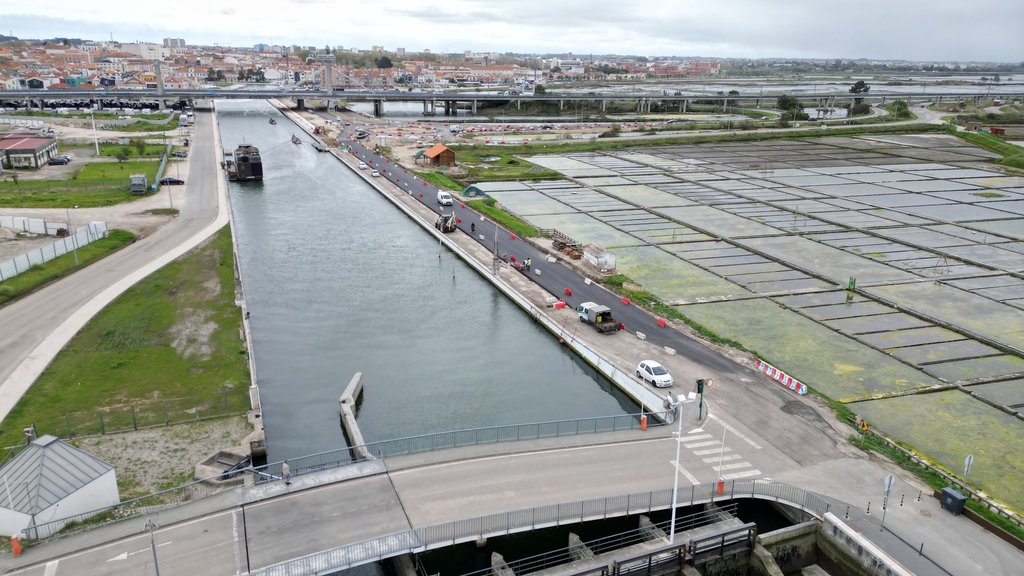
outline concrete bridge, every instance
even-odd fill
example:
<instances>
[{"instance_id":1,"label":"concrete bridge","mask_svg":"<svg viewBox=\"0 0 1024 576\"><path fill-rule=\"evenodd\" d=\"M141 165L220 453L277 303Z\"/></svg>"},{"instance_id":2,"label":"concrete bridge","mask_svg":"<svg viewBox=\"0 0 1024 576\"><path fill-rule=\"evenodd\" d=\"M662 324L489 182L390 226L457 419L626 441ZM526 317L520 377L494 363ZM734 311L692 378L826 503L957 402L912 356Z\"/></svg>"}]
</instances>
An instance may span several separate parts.
<instances>
[{"instance_id":1,"label":"concrete bridge","mask_svg":"<svg viewBox=\"0 0 1024 576\"><path fill-rule=\"evenodd\" d=\"M307 100L362 102L372 102L375 115L382 115L388 102L421 102L425 116L437 114L440 109L444 115L456 114L460 106L475 114L481 102L502 103L514 102L519 109L524 102L557 102L560 110L576 101L598 102L604 112L609 102L632 102L637 113L650 113L655 103L684 112L695 103L737 107L759 107L764 103L774 102L779 95L748 94L730 95L671 95L663 94L604 92L505 95L479 92L450 92L355 90L304 90L259 87L248 89L219 89L207 88L173 89L148 88L144 89L122 89L0 90L0 101L38 102L41 107L44 102L56 100L102 100L191 101L206 99L294 99L300 109ZM991 95L976 91L940 94L923 91L912 93L882 93L851 94L844 92L809 95L802 93L789 95L802 100L843 100L856 98L883 105L888 101L898 99L911 103L925 101L977 101ZM1024 91L998 93L999 97L1010 99L1024 96Z\"/></svg>"}]
</instances>

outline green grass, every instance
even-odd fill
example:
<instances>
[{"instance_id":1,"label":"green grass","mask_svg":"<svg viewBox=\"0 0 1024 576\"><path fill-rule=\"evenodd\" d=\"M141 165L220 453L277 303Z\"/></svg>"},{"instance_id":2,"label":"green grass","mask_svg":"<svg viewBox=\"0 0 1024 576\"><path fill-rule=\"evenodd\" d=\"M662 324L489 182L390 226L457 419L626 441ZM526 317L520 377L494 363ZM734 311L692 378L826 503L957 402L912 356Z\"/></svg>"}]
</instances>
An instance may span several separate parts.
<instances>
[{"instance_id":1,"label":"green grass","mask_svg":"<svg viewBox=\"0 0 1024 576\"><path fill-rule=\"evenodd\" d=\"M1000 164L1024 170L1024 148L1005 141L996 136L990 134L966 132L950 130L949 133L982 148L1001 155L1003 158L995 162Z\"/></svg>"},{"instance_id":2,"label":"green grass","mask_svg":"<svg viewBox=\"0 0 1024 576\"><path fill-rule=\"evenodd\" d=\"M465 185L459 183L443 173L430 171L432 172L417 172L416 175L420 178L439 188L461 192L465 187Z\"/></svg>"},{"instance_id":3,"label":"green grass","mask_svg":"<svg viewBox=\"0 0 1024 576\"><path fill-rule=\"evenodd\" d=\"M470 182L509 180L530 180L559 179L563 176L555 171L538 166L515 156L522 150L532 149L533 145L511 147L481 145L483 146L459 146L457 152L457 157L459 165L467 170L467 176L464 183L460 182L463 188ZM484 161L493 157L497 157L496 161ZM532 150L528 153L536 153L540 150Z\"/></svg>"},{"instance_id":4,"label":"green grass","mask_svg":"<svg viewBox=\"0 0 1024 576\"><path fill-rule=\"evenodd\" d=\"M78 266L75 266L75 253L69 253L44 263L33 266L29 270L0 283L0 305L5 304L105 257L134 241L134 235L126 231L114 230L109 233L108 237L100 239L77 249Z\"/></svg>"},{"instance_id":5,"label":"green grass","mask_svg":"<svg viewBox=\"0 0 1024 576\"><path fill-rule=\"evenodd\" d=\"M482 214L489 217L507 229L522 237L537 237L541 236L540 231L535 227L493 205L493 201L487 200L471 200L466 202L467 205Z\"/></svg>"},{"instance_id":6,"label":"green grass","mask_svg":"<svg viewBox=\"0 0 1024 576\"><path fill-rule=\"evenodd\" d=\"M100 156L109 157L116 157L121 150L127 150L130 158L139 157L138 150L134 145L104 145L100 147ZM161 157L166 149L166 145L158 144L146 144L142 156L151 157Z\"/></svg>"},{"instance_id":7,"label":"green grass","mask_svg":"<svg viewBox=\"0 0 1024 576\"><path fill-rule=\"evenodd\" d=\"M91 119L94 114L87 112L83 112L60 114L53 112L34 110L28 111L22 110L17 112L9 112L4 115L12 115L38 117L55 119L68 118ZM158 121L165 120L175 113L166 113L159 113L149 114L142 116L133 116L133 118L140 118L144 117L149 120ZM105 120L116 119L124 114L111 113L105 112L96 112L94 115L97 120Z\"/></svg>"},{"instance_id":8,"label":"green grass","mask_svg":"<svg viewBox=\"0 0 1024 576\"><path fill-rule=\"evenodd\" d=\"M145 173L150 182L154 181L159 162L154 161L129 161L113 163L93 163L83 165L70 179L58 180L33 180L19 179L17 183L10 179L0 182L0 207L63 208L73 206L91 207L112 205L134 200L140 197L131 195L128 189L129 175L133 173Z\"/></svg>"},{"instance_id":9,"label":"green grass","mask_svg":"<svg viewBox=\"0 0 1024 576\"><path fill-rule=\"evenodd\" d=\"M473 162L469 158L479 158L487 156L499 156L504 157L520 155L545 154L554 154L676 145L683 144L779 140L798 139L811 137L871 134L935 132L946 130L942 125L922 124L910 124L906 125L877 127L871 126L852 126L822 130L816 127L812 129L769 132L747 132L723 134L685 134L647 139L635 139L597 140L585 142L561 143L533 143L526 145L509 146L465 145L449 145L455 151L460 162Z\"/></svg>"},{"instance_id":10,"label":"green grass","mask_svg":"<svg viewBox=\"0 0 1024 576\"><path fill-rule=\"evenodd\" d=\"M249 376L244 344L239 340L240 316L235 303L235 286L230 229L225 227L207 242L132 287L92 319L59 354L0 425L0 446L10 446L22 441L22 428L35 423L40 433L53 433L66 438L69 427L74 435L99 432L97 424L102 415L107 430L132 426L133 416L142 426L223 413L236 413L247 409Z\"/></svg>"}]
</instances>

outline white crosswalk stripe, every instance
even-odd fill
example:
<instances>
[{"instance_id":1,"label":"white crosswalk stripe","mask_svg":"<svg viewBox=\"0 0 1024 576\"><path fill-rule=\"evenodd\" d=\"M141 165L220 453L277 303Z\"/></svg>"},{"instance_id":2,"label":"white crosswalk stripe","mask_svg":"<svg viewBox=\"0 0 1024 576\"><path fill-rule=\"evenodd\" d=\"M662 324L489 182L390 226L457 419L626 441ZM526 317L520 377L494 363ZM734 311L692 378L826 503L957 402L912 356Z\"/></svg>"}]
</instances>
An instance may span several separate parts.
<instances>
[{"instance_id":1,"label":"white crosswalk stripe","mask_svg":"<svg viewBox=\"0 0 1024 576\"><path fill-rule=\"evenodd\" d=\"M726 464L719 466L712 466L712 470L713 469L717 471L732 470L744 468L750 468L751 464L748 462L737 462L739 463Z\"/></svg>"},{"instance_id":2,"label":"white crosswalk stripe","mask_svg":"<svg viewBox=\"0 0 1024 576\"><path fill-rule=\"evenodd\" d=\"M700 434L698 435L688 435L683 439L683 443L697 440L701 440L713 438L711 434Z\"/></svg>"},{"instance_id":3,"label":"white crosswalk stripe","mask_svg":"<svg viewBox=\"0 0 1024 576\"><path fill-rule=\"evenodd\" d=\"M703 458L704 463L715 463L728 461L735 460L742 458L742 456L737 454L728 454L730 455L711 456L713 457Z\"/></svg>"},{"instance_id":4,"label":"white crosswalk stripe","mask_svg":"<svg viewBox=\"0 0 1024 576\"><path fill-rule=\"evenodd\" d=\"M699 456L703 456L711 454L722 454L722 448L713 448L715 449L694 450L692 454ZM726 447L724 451L726 453L732 452L731 448Z\"/></svg>"},{"instance_id":5,"label":"white crosswalk stripe","mask_svg":"<svg viewBox=\"0 0 1024 576\"><path fill-rule=\"evenodd\" d=\"M731 473L722 475L722 480L729 480L748 477L761 475L761 470L753 470Z\"/></svg>"},{"instance_id":6,"label":"white crosswalk stripe","mask_svg":"<svg viewBox=\"0 0 1024 576\"><path fill-rule=\"evenodd\" d=\"M709 441L704 441L692 443L688 443L684 441L683 444L686 448L690 449L694 448L710 446L715 445L721 445L720 441L714 440Z\"/></svg>"}]
</instances>

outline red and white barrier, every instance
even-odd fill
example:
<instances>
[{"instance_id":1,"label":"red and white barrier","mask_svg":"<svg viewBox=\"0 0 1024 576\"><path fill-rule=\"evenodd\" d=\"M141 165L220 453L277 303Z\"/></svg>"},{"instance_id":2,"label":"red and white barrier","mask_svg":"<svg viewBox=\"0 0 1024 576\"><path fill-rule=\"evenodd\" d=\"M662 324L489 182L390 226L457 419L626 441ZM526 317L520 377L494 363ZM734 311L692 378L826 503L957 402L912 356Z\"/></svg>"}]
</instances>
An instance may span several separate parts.
<instances>
[{"instance_id":1,"label":"red and white barrier","mask_svg":"<svg viewBox=\"0 0 1024 576\"><path fill-rule=\"evenodd\" d=\"M807 391L806 385L758 358L755 364L756 369L765 373L778 382L801 395L805 395Z\"/></svg>"}]
</instances>

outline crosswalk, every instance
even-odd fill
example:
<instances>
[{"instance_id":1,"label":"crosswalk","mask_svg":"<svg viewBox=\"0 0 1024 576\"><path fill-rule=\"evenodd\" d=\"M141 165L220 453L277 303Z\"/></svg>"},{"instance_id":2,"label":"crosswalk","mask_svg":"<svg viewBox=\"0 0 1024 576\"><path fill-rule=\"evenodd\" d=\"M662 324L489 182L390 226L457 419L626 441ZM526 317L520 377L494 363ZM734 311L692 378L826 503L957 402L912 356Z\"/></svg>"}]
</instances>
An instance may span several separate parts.
<instances>
[{"instance_id":1,"label":"crosswalk","mask_svg":"<svg viewBox=\"0 0 1024 576\"><path fill-rule=\"evenodd\" d=\"M717 439L702 428L696 428L685 434L680 440L682 447L706 464L711 464L711 469L715 471L720 479L727 480L761 476L762 472L756 468L728 446L723 446L722 438ZM683 462L687 461L687 457L682 457Z\"/></svg>"}]
</instances>

